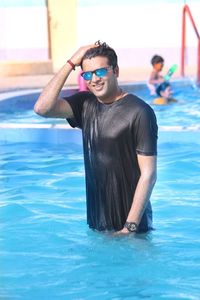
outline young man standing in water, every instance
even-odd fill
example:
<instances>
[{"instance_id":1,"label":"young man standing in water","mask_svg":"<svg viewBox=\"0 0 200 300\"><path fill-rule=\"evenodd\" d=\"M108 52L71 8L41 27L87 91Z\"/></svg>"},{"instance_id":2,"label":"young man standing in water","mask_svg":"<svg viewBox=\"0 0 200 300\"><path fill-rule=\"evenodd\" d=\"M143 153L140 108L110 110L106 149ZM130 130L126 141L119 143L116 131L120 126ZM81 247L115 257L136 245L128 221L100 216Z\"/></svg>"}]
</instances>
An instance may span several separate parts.
<instances>
[{"instance_id":1,"label":"young man standing in water","mask_svg":"<svg viewBox=\"0 0 200 300\"><path fill-rule=\"evenodd\" d=\"M34 109L37 114L46 117L66 118L72 127L82 128L84 157L86 180L87 214L87 221L90 228L100 231L110 231L119 234L141 233L152 229L152 212L150 198L156 179L157 130L156 117L151 107L142 100L134 95L127 93L120 88L118 82L119 69L116 52L105 43L98 42L93 45L81 47L65 64L44 89L37 101ZM65 82L73 69L81 65L83 71L82 75L90 91L80 92L65 98L59 98L59 94Z\"/></svg>"}]
</instances>

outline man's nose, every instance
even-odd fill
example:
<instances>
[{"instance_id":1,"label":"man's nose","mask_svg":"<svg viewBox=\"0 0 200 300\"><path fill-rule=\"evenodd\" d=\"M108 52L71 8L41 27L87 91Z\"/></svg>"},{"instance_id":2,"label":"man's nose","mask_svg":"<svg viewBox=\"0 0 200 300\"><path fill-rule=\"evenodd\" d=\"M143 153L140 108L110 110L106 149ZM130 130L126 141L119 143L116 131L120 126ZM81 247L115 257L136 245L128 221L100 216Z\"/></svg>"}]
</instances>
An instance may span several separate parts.
<instances>
[{"instance_id":1,"label":"man's nose","mask_svg":"<svg viewBox=\"0 0 200 300\"><path fill-rule=\"evenodd\" d=\"M94 73L93 72L91 80L94 81L102 80L100 79L102 78L98 76Z\"/></svg>"}]
</instances>

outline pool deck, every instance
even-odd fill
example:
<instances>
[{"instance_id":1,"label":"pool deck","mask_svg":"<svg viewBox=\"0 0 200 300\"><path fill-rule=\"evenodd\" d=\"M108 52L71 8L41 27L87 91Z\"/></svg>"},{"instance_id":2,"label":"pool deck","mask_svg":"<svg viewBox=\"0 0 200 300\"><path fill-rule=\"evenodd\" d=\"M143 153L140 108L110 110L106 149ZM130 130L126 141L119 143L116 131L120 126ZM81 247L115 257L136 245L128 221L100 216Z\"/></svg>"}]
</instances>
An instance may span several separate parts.
<instances>
[{"instance_id":1,"label":"pool deck","mask_svg":"<svg viewBox=\"0 0 200 300\"><path fill-rule=\"evenodd\" d=\"M33 75L19 76L15 76L1 77L0 80L0 93L2 92L6 92L15 90L28 89L39 88L43 88L50 80L53 76L53 74L48 74L44 75Z\"/></svg>"}]
</instances>

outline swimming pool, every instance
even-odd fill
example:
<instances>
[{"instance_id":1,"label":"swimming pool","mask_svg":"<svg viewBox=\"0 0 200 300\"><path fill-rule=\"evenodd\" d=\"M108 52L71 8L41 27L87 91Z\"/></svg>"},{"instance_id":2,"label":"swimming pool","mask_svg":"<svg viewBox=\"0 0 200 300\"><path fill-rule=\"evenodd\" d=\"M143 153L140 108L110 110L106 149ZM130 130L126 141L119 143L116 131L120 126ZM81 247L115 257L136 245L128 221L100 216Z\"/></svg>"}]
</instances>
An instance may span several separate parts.
<instances>
[{"instance_id":1,"label":"swimming pool","mask_svg":"<svg viewBox=\"0 0 200 300\"><path fill-rule=\"evenodd\" d=\"M121 85L122 88L127 91L135 94L142 98L154 108L157 118L159 126L188 126L199 125L200 113L199 107L200 105L200 90L194 87L192 83L188 81L175 81L171 83L174 93L174 97L180 102L166 106L160 106L152 105L152 102L155 97L150 96L146 84L131 85L133 84L125 85ZM2 94L0 98L0 113L1 123L18 123L35 124L37 123L42 124L47 123L62 124L66 124L66 120L54 119L46 119L36 115L33 111L33 106L41 91L39 90L23 91L19 93L12 92L8 94ZM75 89L67 89L62 91L62 95L65 96L72 94L78 90ZM9 107L8 104L8 97L9 99Z\"/></svg>"},{"instance_id":2,"label":"swimming pool","mask_svg":"<svg viewBox=\"0 0 200 300\"><path fill-rule=\"evenodd\" d=\"M152 105L157 117L158 124L161 126L190 126L195 124L199 125L200 115L200 109L199 111L200 103L200 89L196 88L191 82L185 81L187 82L172 82L173 97L178 100L178 102L170 105L164 106ZM151 104L154 97L148 95L146 89L141 89L140 91L136 91L136 94L143 98L147 103Z\"/></svg>"},{"instance_id":3,"label":"swimming pool","mask_svg":"<svg viewBox=\"0 0 200 300\"><path fill-rule=\"evenodd\" d=\"M1 225L0 237L1 275L0 299L21 299L25 300L40 299L136 299L199 299L200 254L199 250L200 244L199 232L200 224L199 213L200 178L199 141L190 144L187 139L180 144L175 142L159 144L158 179L152 198L155 231L148 235L135 238L115 238L89 230L86 224L85 203L84 171L81 145L69 143L65 145L46 145L26 143L5 144L1 146L1 205L0 209Z\"/></svg>"},{"instance_id":4,"label":"swimming pool","mask_svg":"<svg viewBox=\"0 0 200 300\"><path fill-rule=\"evenodd\" d=\"M47 123L67 123L63 120L57 119L51 119L51 120L43 118L34 113L33 108L34 104L38 97L41 91L40 89L35 89L31 90L15 91L14 92L2 93L0 96L0 113L1 123L26 123L31 124L40 123L38 124ZM78 90L74 89L66 89L62 91L61 96L68 96L72 94ZM9 105L8 103L9 100Z\"/></svg>"},{"instance_id":5,"label":"swimming pool","mask_svg":"<svg viewBox=\"0 0 200 300\"><path fill-rule=\"evenodd\" d=\"M0 277L0 299L21 299L25 300L40 299L56 300L79 299L127 300L132 299L187 299L195 300L199 299L200 290L199 286L200 270L199 265L200 257L199 246L200 210L199 205L200 183L200 132L180 129L178 133L169 129L160 132L158 147L158 180L152 195L155 231L147 235L140 235L135 238L130 237L116 238L89 230L86 223L84 170L80 130L68 130L59 128L44 127L39 128L1 128L1 138L0 199L0 216L1 220L0 245L1 270Z\"/></svg>"}]
</instances>

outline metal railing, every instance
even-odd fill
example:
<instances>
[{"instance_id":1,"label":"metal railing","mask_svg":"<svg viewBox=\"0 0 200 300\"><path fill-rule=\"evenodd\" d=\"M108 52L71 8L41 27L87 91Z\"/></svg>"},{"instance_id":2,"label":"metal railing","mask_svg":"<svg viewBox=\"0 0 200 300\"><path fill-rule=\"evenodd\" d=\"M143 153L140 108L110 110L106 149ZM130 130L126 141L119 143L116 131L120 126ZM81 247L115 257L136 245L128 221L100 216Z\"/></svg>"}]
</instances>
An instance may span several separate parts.
<instances>
[{"instance_id":1,"label":"metal railing","mask_svg":"<svg viewBox=\"0 0 200 300\"><path fill-rule=\"evenodd\" d=\"M183 9L182 20L182 36L181 55L181 76L185 76L185 55L186 37L186 15L187 13L189 17L198 40L197 59L197 83L199 86L200 82L200 36L193 18L189 7L188 5L184 5Z\"/></svg>"}]
</instances>

